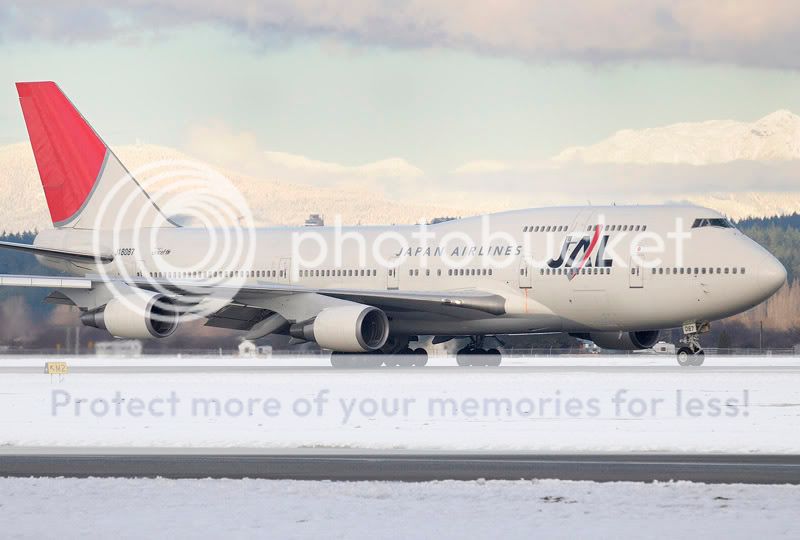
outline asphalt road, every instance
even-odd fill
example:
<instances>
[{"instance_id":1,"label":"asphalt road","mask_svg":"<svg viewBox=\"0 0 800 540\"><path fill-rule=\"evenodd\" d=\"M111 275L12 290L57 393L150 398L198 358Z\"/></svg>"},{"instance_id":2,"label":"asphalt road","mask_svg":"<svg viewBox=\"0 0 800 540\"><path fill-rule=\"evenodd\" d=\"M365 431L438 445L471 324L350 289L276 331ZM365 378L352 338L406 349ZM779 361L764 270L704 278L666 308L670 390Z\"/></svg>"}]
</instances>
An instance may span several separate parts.
<instances>
[{"instance_id":1,"label":"asphalt road","mask_svg":"<svg viewBox=\"0 0 800 540\"><path fill-rule=\"evenodd\" d=\"M434 454L430 455L333 453L267 454L245 453L157 453L127 454L123 453L13 454L4 452L0 457L0 476L135 477L198 478L247 478L356 481L362 480L411 481L495 479L547 479L609 481L676 481L681 480L710 483L800 484L800 456L756 455L606 455Z\"/></svg>"}]
</instances>

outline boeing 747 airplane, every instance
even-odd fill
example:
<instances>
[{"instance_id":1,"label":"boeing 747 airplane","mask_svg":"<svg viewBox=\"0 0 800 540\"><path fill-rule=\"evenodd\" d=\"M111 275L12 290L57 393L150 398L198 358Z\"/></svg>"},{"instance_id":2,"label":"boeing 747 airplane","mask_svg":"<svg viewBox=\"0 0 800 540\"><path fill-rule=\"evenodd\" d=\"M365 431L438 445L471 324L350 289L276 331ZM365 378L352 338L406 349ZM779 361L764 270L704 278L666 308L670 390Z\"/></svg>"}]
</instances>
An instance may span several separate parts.
<instances>
[{"instance_id":1,"label":"boeing 747 airplane","mask_svg":"<svg viewBox=\"0 0 800 540\"><path fill-rule=\"evenodd\" d=\"M235 235L211 226L187 227L136 180L53 82L17 83L17 90L54 228L39 232L33 245L3 242L0 247L32 253L46 266L63 271L66 276L0 275L0 286L52 288L48 301L78 307L82 323L124 338L165 338L190 317L202 317L206 325L239 330L250 340L278 333L331 350L333 366L426 365L427 352L416 344L419 336L433 336L436 343L458 337L470 340L457 354L458 365L499 365L498 335L566 332L606 348L622 350L650 349L663 329L683 328L684 339L677 354L680 365L700 365L704 359L699 337L713 321L745 311L771 297L786 281L786 271L779 261L714 210L689 205L536 208L452 220L431 225L349 227L248 228Z\"/></svg>"}]
</instances>

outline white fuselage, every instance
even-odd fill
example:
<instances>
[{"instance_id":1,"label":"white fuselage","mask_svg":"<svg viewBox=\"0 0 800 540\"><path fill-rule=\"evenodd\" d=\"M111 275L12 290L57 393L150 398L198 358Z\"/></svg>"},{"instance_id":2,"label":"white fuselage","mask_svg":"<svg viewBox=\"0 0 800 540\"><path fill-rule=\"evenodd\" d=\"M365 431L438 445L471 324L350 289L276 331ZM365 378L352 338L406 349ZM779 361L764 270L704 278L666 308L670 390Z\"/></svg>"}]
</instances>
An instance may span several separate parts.
<instances>
[{"instance_id":1,"label":"white fuselage","mask_svg":"<svg viewBox=\"0 0 800 540\"><path fill-rule=\"evenodd\" d=\"M716 212L695 206L613 206L609 207L569 207L520 210L438 223L421 232L420 226L275 228L251 230L236 242L244 255L224 254L217 231L195 228L164 228L137 235L126 230L114 235L76 229L42 231L35 244L74 250L101 249L114 252L116 260L103 268L110 275L203 281L236 271L246 283L279 283L312 289L344 289L448 292L475 289L505 298L505 314L496 316L477 311L464 319L430 312L388 311L392 334L430 334L453 335L550 332L631 331L671 328L690 322L715 320L747 310L771 296L785 281L785 269L771 254L733 227L693 226L697 219L724 219ZM98 267L41 258L44 263L79 275L99 273Z\"/></svg>"}]
</instances>

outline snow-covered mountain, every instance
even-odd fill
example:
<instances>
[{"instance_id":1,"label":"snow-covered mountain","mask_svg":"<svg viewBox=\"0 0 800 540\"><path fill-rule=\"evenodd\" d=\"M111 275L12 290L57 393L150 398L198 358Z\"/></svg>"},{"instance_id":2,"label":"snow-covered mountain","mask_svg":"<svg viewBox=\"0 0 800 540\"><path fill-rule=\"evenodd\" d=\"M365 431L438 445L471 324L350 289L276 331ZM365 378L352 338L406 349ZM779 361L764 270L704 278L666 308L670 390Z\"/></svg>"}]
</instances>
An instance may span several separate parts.
<instances>
[{"instance_id":1,"label":"snow-covered mountain","mask_svg":"<svg viewBox=\"0 0 800 540\"><path fill-rule=\"evenodd\" d=\"M257 223L264 225L301 225L310 213L322 213L330 224L337 215L346 224L412 223L438 216L464 216L516 208L575 204L687 202L715 208L734 218L800 212L800 117L786 111L778 111L750 124L730 121L713 121L641 130L624 130L593 146L565 149L554 160L513 163L487 160L468 163L448 174L433 176L401 159L393 158L357 166L344 166L280 152L265 152L254 142L250 151L226 157L220 144L195 147L190 151L223 166L214 166L243 194ZM0 146L0 228L11 231L50 227L50 220L29 142ZM175 149L155 145L140 144L115 147L118 156L133 171L155 162L170 160L198 161Z\"/></svg>"},{"instance_id":2,"label":"snow-covered mountain","mask_svg":"<svg viewBox=\"0 0 800 540\"><path fill-rule=\"evenodd\" d=\"M328 186L291 182L270 178L258 178L215 168L231 181L248 202L254 218L259 225L301 225L311 213L323 214L331 224L335 215L341 215L343 224L357 224L416 223L419 219L450 215L464 215L464 208L456 208L454 204L435 204L416 203L411 200L389 200L380 189L371 190L360 185L350 187L340 184ZM0 229L12 232L50 227L51 223L30 145L25 142L0 147ZM156 162L171 161L197 161L174 149L154 145L140 144L115 147L115 151L124 164L141 180L135 170ZM386 162L386 167L396 167L396 163Z\"/></svg>"},{"instance_id":3,"label":"snow-covered mountain","mask_svg":"<svg viewBox=\"0 0 800 540\"><path fill-rule=\"evenodd\" d=\"M723 163L740 160L759 161L790 160L800 159L800 117L787 110L779 110L751 123L728 120L714 120L696 123L681 123L660 127L638 130L627 129L619 131L612 136L593 145L572 147L566 149L552 159L558 161L574 161L586 163L611 163L650 164L663 163L701 165Z\"/></svg>"}]
</instances>

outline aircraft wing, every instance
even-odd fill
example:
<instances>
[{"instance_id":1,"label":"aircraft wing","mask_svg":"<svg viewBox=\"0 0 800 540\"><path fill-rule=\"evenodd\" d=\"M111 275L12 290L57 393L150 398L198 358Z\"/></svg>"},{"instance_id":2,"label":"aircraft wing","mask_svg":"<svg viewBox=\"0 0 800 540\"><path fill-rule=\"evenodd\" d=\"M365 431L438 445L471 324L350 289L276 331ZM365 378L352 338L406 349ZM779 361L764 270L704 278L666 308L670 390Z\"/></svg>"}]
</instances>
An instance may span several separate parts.
<instances>
[{"instance_id":1,"label":"aircraft wing","mask_svg":"<svg viewBox=\"0 0 800 540\"><path fill-rule=\"evenodd\" d=\"M302 321L312 318L323 309L342 301L356 302L389 311L417 311L441 313L457 318L474 316L475 312L497 315L505 314L505 298L497 294L476 290L466 290L419 292L375 289L336 289L314 288L279 283L261 282L240 287L206 285L195 281L175 281L139 279L124 282L131 286L149 290L159 289L169 291L191 303L218 298L226 299L226 304L221 306L219 319L230 318L234 312L238 321L236 328L247 329L269 313L278 313L288 320ZM0 286L33 287L51 288L56 290L56 299L61 303L70 296L70 290L79 289L89 290L105 286L108 279L99 276L71 277L20 275L0 275ZM78 306L92 308L99 306Z\"/></svg>"},{"instance_id":2,"label":"aircraft wing","mask_svg":"<svg viewBox=\"0 0 800 540\"><path fill-rule=\"evenodd\" d=\"M427 311L453 314L470 310L495 315L505 314L505 298L497 294L476 290L436 291L427 292L374 289L342 289L312 288L294 285L266 282L259 282L237 288L233 287L207 286L208 293L230 297L235 302L243 305L268 307L280 313L280 306L295 302L290 297L303 295L295 300L299 302L313 295L365 304L391 311ZM175 292L190 289L196 294L204 289L203 285L196 282L184 283L178 282L158 283L158 287L173 288ZM154 283L145 279L131 282L132 285L147 289L155 288ZM278 298L283 299L278 303L273 301Z\"/></svg>"}]
</instances>

